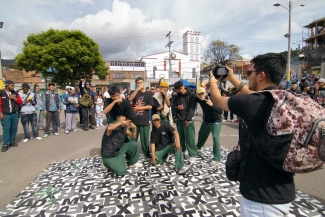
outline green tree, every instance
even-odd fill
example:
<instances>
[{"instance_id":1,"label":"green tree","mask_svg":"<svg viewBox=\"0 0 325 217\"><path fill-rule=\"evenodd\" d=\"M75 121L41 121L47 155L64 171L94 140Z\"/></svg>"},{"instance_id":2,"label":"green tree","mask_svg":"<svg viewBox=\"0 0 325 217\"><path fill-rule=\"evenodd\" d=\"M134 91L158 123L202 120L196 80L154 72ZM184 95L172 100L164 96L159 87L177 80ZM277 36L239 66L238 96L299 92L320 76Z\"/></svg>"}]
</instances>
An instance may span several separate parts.
<instances>
[{"instance_id":1,"label":"green tree","mask_svg":"<svg viewBox=\"0 0 325 217\"><path fill-rule=\"evenodd\" d=\"M215 65L216 64L227 65L232 63L233 61L238 60L242 60L242 58L239 54L241 48L236 45L227 43L227 42L219 40L212 40L205 51L203 55L203 58L206 64L211 64Z\"/></svg>"},{"instance_id":2,"label":"green tree","mask_svg":"<svg viewBox=\"0 0 325 217\"><path fill-rule=\"evenodd\" d=\"M51 76L53 81L62 87L70 83L74 86L76 80L83 78L90 79L94 72L99 78L104 81L107 74L107 67L105 66L105 62L100 54L98 45L94 41L79 30L59 30L49 29L48 31L35 34L30 34L24 42L23 53L16 55L16 63L18 67L22 67L27 71L36 71L36 73L42 73L44 77Z\"/></svg>"}]
</instances>

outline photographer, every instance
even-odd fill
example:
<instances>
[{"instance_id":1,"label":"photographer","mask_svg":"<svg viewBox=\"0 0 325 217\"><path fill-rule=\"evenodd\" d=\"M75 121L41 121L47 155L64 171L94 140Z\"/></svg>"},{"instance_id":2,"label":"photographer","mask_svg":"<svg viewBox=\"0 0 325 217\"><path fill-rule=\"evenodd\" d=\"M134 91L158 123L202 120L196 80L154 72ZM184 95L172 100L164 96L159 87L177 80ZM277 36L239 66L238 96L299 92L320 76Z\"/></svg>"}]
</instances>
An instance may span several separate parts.
<instances>
[{"instance_id":1,"label":"photographer","mask_svg":"<svg viewBox=\"0 0 325 217\"><path fill-rule=\"evenodd\" d=\"M241 206L241 216L285 216L289 214L290 202L295 199L295 187L292 173L282 172L278 170L269 163L260 155L254 146L263 146L263 140L256 144L252 143L266 130L261 130L266 127L264 124L270 104L274 102L272 96L266 93L254 92L258 91L276 89L286 71L286 60L282 55L273 53L266 54L257 56L251 60L252 68L248 71L249 87L240 82L233 74L233 70L227 67L228 74L226 78L241 94L230 96L232 97L222 97L219 92L217 83L220 76L213 76L217 73L210 73L210 82L213 102L224 110L231 111L242 118L239 129L240 150L246 161L246 165L240 167L240 171L244 174L240 178L240 191L242 195ZM248 129L248 133L244 132Z\"/></svg>"}]
</instances>

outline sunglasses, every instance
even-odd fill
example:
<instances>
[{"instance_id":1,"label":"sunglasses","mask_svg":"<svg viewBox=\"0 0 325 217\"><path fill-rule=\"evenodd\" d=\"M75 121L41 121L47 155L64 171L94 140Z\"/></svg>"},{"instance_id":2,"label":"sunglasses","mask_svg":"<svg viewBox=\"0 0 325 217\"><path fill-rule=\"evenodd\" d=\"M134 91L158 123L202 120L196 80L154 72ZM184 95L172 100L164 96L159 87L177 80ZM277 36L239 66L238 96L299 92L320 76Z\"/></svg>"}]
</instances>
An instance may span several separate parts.
<instances>
[{"instance_id":1,"label":"sunglasses","mask_svg":"<svg viewBox=\"0 0 325 217\"><path fill-rule=\"evenodd\" d=\"M256 70L248 70L247 72L247 76L250 77L250 75L254 72L256 72Z\"/></svg>"}]
</instances>

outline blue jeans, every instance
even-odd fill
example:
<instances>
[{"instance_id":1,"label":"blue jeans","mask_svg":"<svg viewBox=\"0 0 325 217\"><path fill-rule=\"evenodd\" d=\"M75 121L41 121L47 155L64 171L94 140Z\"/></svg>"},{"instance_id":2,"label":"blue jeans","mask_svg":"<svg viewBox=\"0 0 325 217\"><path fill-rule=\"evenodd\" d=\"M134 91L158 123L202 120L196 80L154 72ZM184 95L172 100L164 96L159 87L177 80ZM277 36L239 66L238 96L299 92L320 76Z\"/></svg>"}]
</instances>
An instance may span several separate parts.
<instances>
[{"instance_id":1,"label":"blue jeans","mask_svg":"<svg viewBox=\"0 0 325 217\"><path fill-rule=\"evenodd\" d=\"M149 115L149 121L151 121L152 117L152 110L150 110L148 111Z\"/></svg>"},{"instance_id":2,"label":"blue jeans","mask_svg":"<svg viewBox=\"0 0 325 217\"><path fill-rule=\"evenodd\" d=\"M11 142L14 142L16 137L18 127L19 113L15 113L13 114L4 114L5 117L2 121L1 119L1 123L3 130L3 146L7 146L11 144Z\"/></svg>"},{"instance_id":3,"label":"blue jeans","mask_svg":"<svg viewBox=\"0 0 325 217\"><path fill-rule=\"evenodd\" d=\"M29 127L29 123L30 123L32 128L33 136L35 138L39 136L37 124L37 113L33 113L29 114L21 114L21 122L23 126L24 132L24 139L30 139Z\"/></svg>"},{"instance_id":4,"label":"blue jeans","mask_svg":"<svg viewBox=\"0 0 325 217\"><path fill-rule=\"evenodd\" d=\"M252 201L242 197L240 210L241 208L241 216L244 217L258 217L262 216L266 217L283 216L288 216L289 214L289 210L291 203L281 204L265 204Z\"/></svg>"}]
</instances>

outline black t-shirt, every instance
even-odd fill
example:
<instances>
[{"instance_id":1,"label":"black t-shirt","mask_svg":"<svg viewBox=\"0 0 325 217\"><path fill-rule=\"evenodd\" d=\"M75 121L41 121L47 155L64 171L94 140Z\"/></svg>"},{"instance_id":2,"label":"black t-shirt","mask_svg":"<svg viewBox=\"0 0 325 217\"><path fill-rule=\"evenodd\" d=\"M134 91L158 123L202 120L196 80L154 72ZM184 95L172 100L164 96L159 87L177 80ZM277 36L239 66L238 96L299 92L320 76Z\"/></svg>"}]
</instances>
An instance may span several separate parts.
<instances>
[{"instance_id":1,"label":"black t-shirt","mask_svg":"<svg viewBox=\"0 0 325 217\"><path fill-rule=\"evenodd\" d=\"M136 96L133 101L133 105L136 106L145 106L149 105L154 106L154 103L152 94L149 92L138 92ZM134 112L134 117L132 118L132 122L136 125L144 126L149 125L149 110L142 110L144 111L140 111Z\"/></svg>"},{"instance_id":2,"label":"black t-shirt","mask_svg":"<svg viewBox=\"0 0 325 217\"><path fill-rule=\"evenodd\" d=\"M126 134L127 131L126 127L118 127L111 132L110 136L107 136L107 128L105 131L103 135L101 149L101 153L102 157L114 157L118 155L119 151L123 144L129 142L129 140Z\"/></svg>"},{"instance_id":3,"label":"black t-shirt","mask_svg":"<svg viewBox=\"0 0 325 217\"><path fill-rule=\"evenodd\" d=\"M244 171L243 178L240 183L240 193L246 198L253 201L269 204L279 204L288 203L294 200L295 196L295 187L292 173L282 172L278 170L266 161L263 157L259 155L255 147L251 147L248 153L246 165ZM265 123L266 114L270 105L273 101L272 96L268 94L256 93L251 94L240 94L230 97L228 104L230 111L242 118L245 122L251 135L255 138L261 133ZM247 148L242 140L243 136L242 132L240 132L240 147L243 152L247 151Z\"/></svg>"},{"instance_id":4,"label":"black t-shirt","mask_svg":"<svg viewBox=\"0 0 325 217\"><path fill-rule=\"evenodd\" d=\"M115 104L109 113L110 117L115 120L117 116L122 115L126 116L128 119L132 119L134 117L134 113L128 100L124 99L121 100L123 101L119 104ZM113 99L111 98L105 98L104 102L104 107L106 107L113 102Z\"/></svg>"},{"instance_id":5,"label":"black t-shirt","mask_svg":"<svg viewBox=\"0 0 325 217\"><path fill-rule=\"evenodd\" d=\"M210 106L203 100L198 99L200 98L196 98L196 103L197 101L200 105L203 111L204 117L204 122L209 123L223 122L222 121L222 116L223 110L215 105ZM206 99L208 99L207 96Z\"/></svg>"},{"instance_id":6,"label":"black t-shirt","mask_svg":"<svg viewBox=\"0 0 325 217\"><path fill-rule=\"evenodd\" d=\"M163 149L168 145L172 143L175 143L175 138L173 132L176 130L169 124L161 124L161 125L157 130L153 125L153 128L150 137L150 143L153 144L154 142L155 146L155 151L158 151Z\"/></svg>"}]
</instances>

